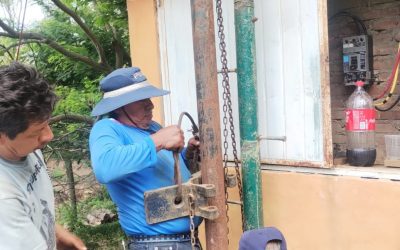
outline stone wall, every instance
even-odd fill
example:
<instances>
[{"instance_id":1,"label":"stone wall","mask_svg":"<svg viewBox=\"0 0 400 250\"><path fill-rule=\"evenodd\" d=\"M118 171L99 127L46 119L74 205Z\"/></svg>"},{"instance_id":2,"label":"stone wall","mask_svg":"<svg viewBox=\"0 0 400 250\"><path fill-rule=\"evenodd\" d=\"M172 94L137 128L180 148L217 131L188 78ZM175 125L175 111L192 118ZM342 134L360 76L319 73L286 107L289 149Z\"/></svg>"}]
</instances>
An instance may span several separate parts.
<instances>
[{"instance_id":1,"label":"stone wall","mask_svg":"<svg viewBox=\"0 0 400 250\"><path fill-rule=\"evenodd\" d=\"M359 18L365 24L368 34L372 37L373 49L373 74L376 80L370 86L366 87L367 92L373 97L375 97L382 93L387 85L386 82L390 75L393 67L400 39L400 0L345 0L328 0L328 13L329 17L340 11L345 11ZM358 27L351 17L342 17L329 18L329 38L330 60L330 74L332 113L332 133L333 137L334 157L337 159L343 156L346 149L346 140L344 114L345 106L345 102L354 90L354 86L345 86L343 82L342 57L342 38L360 34ZM376 143L377 147L377 157L376 164L383 164L385 151L384 134L400 134L400 104L398 104L392 109L385 112L377 111ZM378 107L385 108L395 101L399 95L400 91L400 87L397 86L393 96L389 99L387 104Z\"/></svg>"}]
</instances>

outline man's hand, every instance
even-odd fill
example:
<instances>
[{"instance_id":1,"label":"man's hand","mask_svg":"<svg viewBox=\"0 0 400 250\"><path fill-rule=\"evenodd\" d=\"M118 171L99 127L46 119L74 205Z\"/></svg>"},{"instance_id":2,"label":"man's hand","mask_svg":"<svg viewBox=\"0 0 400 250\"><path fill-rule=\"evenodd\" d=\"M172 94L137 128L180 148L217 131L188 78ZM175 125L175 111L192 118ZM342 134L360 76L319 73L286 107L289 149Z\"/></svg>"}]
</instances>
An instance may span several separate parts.
<instances>
[{"instance_id":1,"label":"man's hand","mask_svg":"<svg viewBox=\"0 0 400 250\"><path fill-rule=\"evenodd\" d=\"M56 224L56 234L57 250L85 250L87 249L82 240L62 227L61 225Z\"/></svg>"},{"instance_id":2,"label":"man's hand","mask_svg":"<svg viewBox=\"0 0 400 250\"><path fill-rule=\"evenodd\" d=\"M198 156L198 154L200 150L200 142L197 137L193 137L189 139L187 146L185 157L187 159L193 159L195 152Z\"/></svg>"},{"instance_id":3,"label":"man's hand","mask_svg":"<svg viewBox=\"0 0 400 250\"><path fill-rule=\"evenodd\" d=\"M177 151L181 150L184 146L184 136L183 132L178 126L174 125L173 126L169 126L161 129L157 132L151 135L151 137L153 140L157 151L164 149L175 151Z\"/></svg>"}]
</instances>

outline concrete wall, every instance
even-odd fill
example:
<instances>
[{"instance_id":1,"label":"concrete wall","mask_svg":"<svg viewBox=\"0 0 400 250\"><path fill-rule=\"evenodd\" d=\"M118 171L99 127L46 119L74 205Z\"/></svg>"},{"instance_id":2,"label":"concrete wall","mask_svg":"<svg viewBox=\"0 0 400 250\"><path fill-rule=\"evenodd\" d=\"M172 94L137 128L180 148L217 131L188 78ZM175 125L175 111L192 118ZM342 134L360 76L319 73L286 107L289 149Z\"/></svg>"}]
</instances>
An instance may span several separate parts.
<instances>
[{"instance_id":1,"label":"concrete wall","mask_svg":"<svg viewBox=\"0 0 400 250\"><path fill-rule=\"evenodd\" d=\"M156 86L161 87L161 81L159 55L158 37L156 13L156 3L152 0L127 0L130 42L130 49L132 56L132 65L140 67L142 71L148 79L148 81ZM156 108L153 111L154 120L162 124L164 120L163 109L163 104L161 98L151 98Z\"/></svg>"},{"instance_id":2,"label":"concrete wall","mask_svg":"<svg viewBox=\"0 0 400 250\"><path fill-rule=\"evenodd\" d=\"M264 225L278 227L285 236L289 250L396 250L400 249L400 238L398 234L400 227L400 202L398 198L400 194L400 182L382 179L367 179L358 177L328 176L317 174L311 174L262 170ZM237 250L241 233L241 224L240 207L236 205L229 205L229 250ZM237 190L230 189L229 200L239 200ZM203 226L200 230L201 242L205 242Z\"/></svg>"},{"instance_id":3,"label":"concrete wall","mask_svg":"<svg viewBox=\"0 0 400 250\"><path fill-rule=\"evenodd\" d=\"M373 250L380 249L391 250L400 249L400 238L398 234L400 227L400 217L398 213L400 206L400 183L388 180L375 180L352 177L315 175L295 173L283 173L267 171L263 171L263 189L265 226L272 225L278 227L284 234L288 243L288 250Z\"/></svg>"},{"instance_id":4,"label":"concrete wall","mask_svg":"<svg viewBox=\"0 0 400 250\"><path fill-rule=\"evenodd\" d=\"M353 0L328 0L328 12L330 17L339 11L346 11L356 16L362 20L367 28L368 34L372 36L373 46L373 72L377 81L366 89L372 97L376 97L383 91L386 86L386 81L389 77L394 63L400 37L400 1L396 0L373 0L369 1ZM354 87L345 87L343 83L342 62L342 38L347 36L358 35L358 30L356 24L348 17L338 17L329 21L330 64L331 95L333 140L334 146L334 155L338 156L342 155L346 148L346 141L344 116L345 102L350 95L354 91ZM392 110L385 112L377 112L376 142L377 148L377 157L376 164L383 164L385 149L383 134L398 134L400 129L400 109L397 104ZM398 96L399 91L396 89L395 93L388 103L389 105L379 106L383 108L389 106Z\"/></svg>"}]
</instances>

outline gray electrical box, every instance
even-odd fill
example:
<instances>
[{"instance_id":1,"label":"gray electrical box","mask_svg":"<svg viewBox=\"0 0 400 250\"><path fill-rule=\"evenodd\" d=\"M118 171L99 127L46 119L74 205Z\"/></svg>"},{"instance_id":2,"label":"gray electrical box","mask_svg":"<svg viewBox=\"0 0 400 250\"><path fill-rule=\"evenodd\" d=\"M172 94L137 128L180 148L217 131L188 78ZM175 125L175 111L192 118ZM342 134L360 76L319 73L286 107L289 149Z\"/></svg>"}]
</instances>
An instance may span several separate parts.
<instances>
[{"instance_id":1,"label":"gray electrical box","mask_svg":"<svg viewBox=\"0 0 400 250\"><path fill-rule=\"evenodd\" d=\"M369 84L371 80L371 65L372 45L370 37L367 35L361 35L348 37L343 38L343 61L344 81L345 85L354 85L356 81L360 80L365 82L365 84Z\"/></svg>"}]
</instances>

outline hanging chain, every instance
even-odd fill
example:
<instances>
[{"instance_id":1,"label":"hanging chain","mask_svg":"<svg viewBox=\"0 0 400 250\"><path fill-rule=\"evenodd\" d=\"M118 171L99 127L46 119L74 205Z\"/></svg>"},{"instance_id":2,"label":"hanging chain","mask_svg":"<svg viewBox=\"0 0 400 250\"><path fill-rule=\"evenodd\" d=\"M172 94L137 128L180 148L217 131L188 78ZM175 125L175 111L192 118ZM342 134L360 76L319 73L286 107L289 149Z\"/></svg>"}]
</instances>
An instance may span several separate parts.
<instances>
[{"instance_id":1,"label":"hanging chain","mask_svg":"<svg viewBox=\"0 0 400 250\"><path fill-rule=\"evenodd\" d=\"M192 250L195 250L196 244L195 227L194 221L195 209L195 205L192 194L190 194L188 195L189 207L189 212L190 224L191 242Z\"/></svg>"},{"instance_id":2,"label":"hanging chain","mask_svg":"<svg viewBox=\"0 0 400 250\"><path fill-rule=\"evenodd\" d=\"M234 160L236 174L240 200L242 224L243 232L245 227L244 216L243 197L241 175L239 165L239 160L237 154L235 134L234 127L232 106L230 88L227 61L227 55L225 39L223 20L222 9L222 0L216 0L217 20L218 27L219 47L221 53L220 58L222 68L221 72L223 77L222 82L223 90L223 101L224 99L223 110L224 113L223 120L224 127L223 132L224 140L223 145L224 149L223 162L224 160L225 183L225 198L227 215L227 219L229 222L228 211L228 199L227 184L228 166L227 168L228 160L228 130L227 126L229 121L231 136ZM230 118L226 117L228 112L229 117Z\"/></svg>"}]
</instances>

